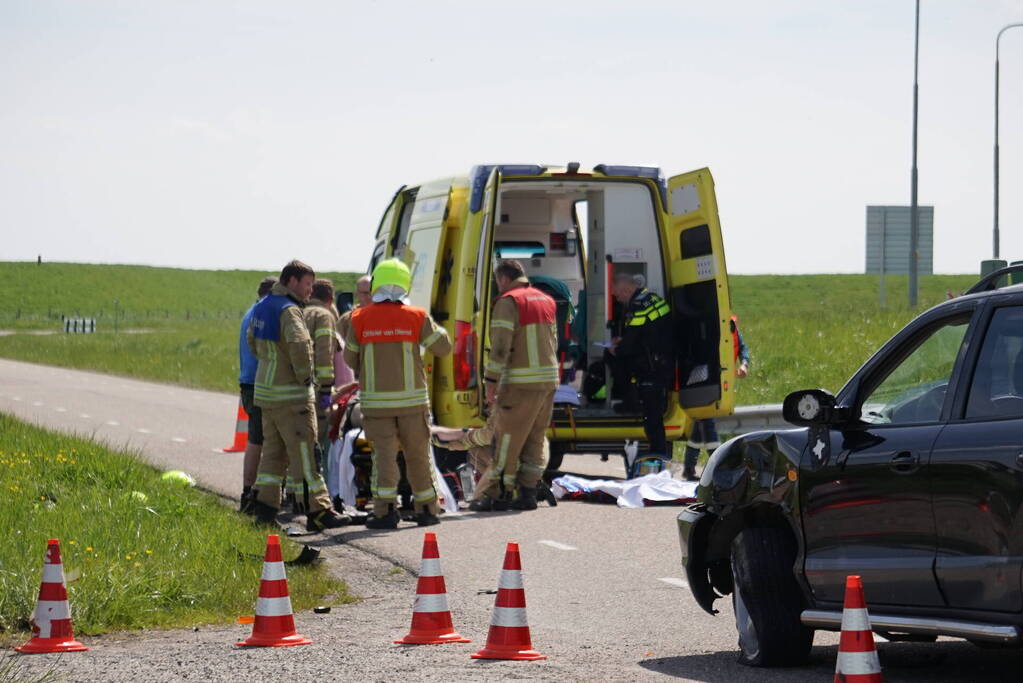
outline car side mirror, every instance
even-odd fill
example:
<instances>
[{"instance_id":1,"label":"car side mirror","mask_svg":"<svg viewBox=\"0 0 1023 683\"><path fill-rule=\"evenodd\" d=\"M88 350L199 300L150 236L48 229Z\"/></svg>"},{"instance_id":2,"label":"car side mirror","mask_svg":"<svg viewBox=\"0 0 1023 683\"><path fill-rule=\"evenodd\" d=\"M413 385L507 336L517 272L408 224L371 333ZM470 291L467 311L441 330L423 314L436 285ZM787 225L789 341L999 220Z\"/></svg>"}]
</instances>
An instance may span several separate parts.
<instances>
[{"instance_id":1,"label":"car side mirror","mask_svg":"<svg viewBox=\"0 0 1023 683\"><path fill-rule=\"evenodd\" d=\"M799 426L825 425L835 422L837 414L835 397L826 391L818 389L808 389L790 393L783 401L783 417L787 422Z\"/></svg>"}]
</instances>

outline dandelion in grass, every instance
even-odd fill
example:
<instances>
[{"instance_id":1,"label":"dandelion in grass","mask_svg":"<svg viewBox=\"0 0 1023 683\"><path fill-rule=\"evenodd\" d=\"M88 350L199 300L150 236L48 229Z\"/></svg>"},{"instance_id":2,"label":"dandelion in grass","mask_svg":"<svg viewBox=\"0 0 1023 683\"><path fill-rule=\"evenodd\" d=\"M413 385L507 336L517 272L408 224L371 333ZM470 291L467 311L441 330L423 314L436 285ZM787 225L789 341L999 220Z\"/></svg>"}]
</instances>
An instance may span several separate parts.
<instances>
[{"instance_id":1,"label":"dandelion in grass","mask_svg":"<svg viewBox=\"0 0 1023 683\"><path fill-rule=\"evenodd\" d=\"M145 552L148 555L152 555L153 553L153 551L149 549L146 549Z\"/></svg>"},{"instance_id":2,"label":"dandelion in grass","mask_svg":"<svg viewBox=\"0 0 1023 683\"><path fill-rule=\"evenodd\" d=\"M93 552L93 547L89 546L88 545L85 549L86 552Z\"/></svg>"}]
</instances>

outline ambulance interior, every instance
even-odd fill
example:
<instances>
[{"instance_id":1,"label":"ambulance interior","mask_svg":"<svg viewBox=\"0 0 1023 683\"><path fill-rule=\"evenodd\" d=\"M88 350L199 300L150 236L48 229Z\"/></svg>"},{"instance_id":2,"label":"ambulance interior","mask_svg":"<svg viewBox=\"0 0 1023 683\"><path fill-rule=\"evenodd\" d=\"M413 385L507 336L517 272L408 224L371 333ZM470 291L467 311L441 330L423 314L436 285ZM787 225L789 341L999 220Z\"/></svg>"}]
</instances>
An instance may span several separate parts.
<instances>
[{"instance_id":1,"label":"ambulance interior","mask_svg":"<svg viewBox=\"0 0 1023 683\"><path fill-rule=\"evenodd\" d=\"M614 415L619 393L612 391L611 371L601 367L605 348L611 344L609 290L614 273L625 272L639 276L641 283L652 291L665 297L665 285L659 228L655 213L656 196L645 183L634 182L545 180L505 182L499 196L492 258L494 265L503 258L519 259L533 283L553 295L559 306L559 354L561 358L562 383L556 402L576 402L575 414L581 417Z\"/></svg>"}]
</instances>

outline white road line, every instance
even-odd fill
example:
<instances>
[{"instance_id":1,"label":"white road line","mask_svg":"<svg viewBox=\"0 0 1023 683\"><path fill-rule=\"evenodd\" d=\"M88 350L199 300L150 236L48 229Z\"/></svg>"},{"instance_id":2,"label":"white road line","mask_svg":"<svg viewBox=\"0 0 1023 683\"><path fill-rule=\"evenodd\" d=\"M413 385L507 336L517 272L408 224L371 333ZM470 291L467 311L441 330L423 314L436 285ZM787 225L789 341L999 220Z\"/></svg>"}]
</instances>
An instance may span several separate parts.
<instances>
[{"instance_id":1,"label":"white road line","mask_svg":"<svg viewBox=\"0 0 1023 683\"><path fill-rule=\"evenodd\" d=\"M118 426L121 424L117 421L111 420L112 421L107 421L106 424L112 426Z\"/></svg>"},{"instance_id":2,"label":"white road line","mask_svg":"<svg viewBox=\"0 0 1023 683\"><path fill-rule=\"evenodd\" d=\"M674 577L665 577L663 578L659 578L658 580L667 584L680 588L689 588L688 582L682 579Z\"/></svg>"},{"instance_id":3,"label":"white road line","mask_svg":"<svg viewBox=\"0 0 1023 683\"><path fill-rule=\"evenodd\" d=\"M138 433L147 434L152 434L151 430L144 428L139 428L136 430Z\"/></svg>"},{"instance_id":4,"label":"white road line","mask_svg":"<svg viewBox=\"0 0 1023 683\"><path fill-rule=\"evenodd\" d=\"M570 551L577 550L577 548L573 546L561 543L556 541L544 539L539 541L539 543L561 550L566 551Z\"/></svg>"},{"instance_id":5,"label":"white road line","mask_svg":"<svg viewBox=\"0 0 1023 683\"><path fill-rule=\"evenodd\" d=\"M81 413L79 418L88 419L91 417L90 415L85 413Z\"/></svg>"},{"instance_id":6,"label":"white road line","mask_svg":"<svg viewBox=\"0 0 1023 683\"><path fill-rule=\"evenodd\" d=\"M186 443L187 441L186 439L179 437L173 437L172 436L171 441L177 443Z\"/></svg>"},{"instance_id":7,"label":"white road line","mask_svg":"<svg viewBox=\"0 0 1023 683\"><path fill-rule=\"evenodd\" d=\"M54 410L56 410L56 412L62 412L60 413L67 412L67 409L63 407L58 407Z\"/></svg>"},{"instance_id":8,"label":"white road line","mask_svg":"<svg viewBox=\"0 0 1023 683\"><path fill-rule=\"evenodd\" d=\"M211 449L211 450L213 453L222 454L225 452L224 450L216 448Z\"/></svg>"}]
</instances>

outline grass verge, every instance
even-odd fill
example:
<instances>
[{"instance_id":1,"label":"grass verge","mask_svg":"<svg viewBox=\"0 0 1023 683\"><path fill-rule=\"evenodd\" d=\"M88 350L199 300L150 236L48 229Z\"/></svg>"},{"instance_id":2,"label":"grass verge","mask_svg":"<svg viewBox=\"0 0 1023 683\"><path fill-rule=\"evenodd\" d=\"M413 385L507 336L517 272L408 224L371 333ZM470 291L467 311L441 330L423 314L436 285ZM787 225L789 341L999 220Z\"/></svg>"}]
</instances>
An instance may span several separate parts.
<instances>
[{"instance_id":1,"label":"grass verge","mask_svg":"<svg viewBox=\"0 0 1023 683\"><path fill-rule=\"evenodd\" d=\"M0 639L22 639L38 595L43 556L48 538L59 538L76 633L89 635L116 630L228 622L240 615L253 613L262 566L266 533L201 490L161 482L160 473L125 452L114 452L91 441L64 436L34 427L0 412L0 527L6 530L0 561ZM344 584L331 577L322 567L292 567L288 577L294 610L352 601ZM281 538L285 559L296 556L299 549L291 540Z\"/></svg>"}]
</instances>

